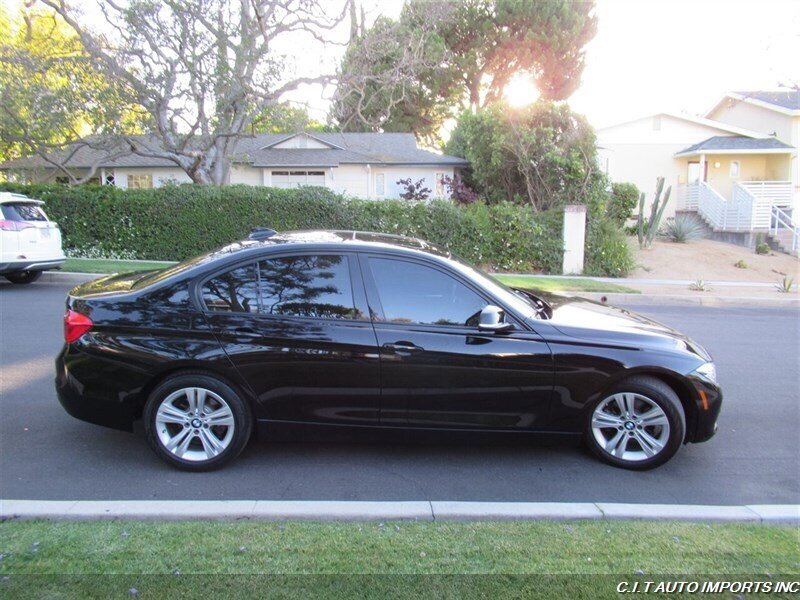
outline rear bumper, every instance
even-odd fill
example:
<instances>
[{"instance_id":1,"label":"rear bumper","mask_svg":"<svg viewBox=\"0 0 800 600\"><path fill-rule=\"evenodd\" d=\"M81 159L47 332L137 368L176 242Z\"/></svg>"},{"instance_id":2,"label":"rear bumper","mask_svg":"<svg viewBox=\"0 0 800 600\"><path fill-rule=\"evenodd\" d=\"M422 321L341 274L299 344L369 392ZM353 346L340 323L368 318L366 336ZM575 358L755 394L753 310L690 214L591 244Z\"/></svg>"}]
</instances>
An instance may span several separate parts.
<instances>
[{"instance_id":1,"label":"rear bumper","mask_svg":"<svg viewBox=\"0 0 800 600\"><path fill-rule=\"evenodd\" d=\"M61 258L42 260L33 260L6 262L0 262L0 275L8 273L31 270L50 270L60 268L66 260L66 257L59 257Z\"/></svg>"},{"instance_id":2,"label":"rear bumper","mask_svg":"<svg viewBox=\"0 0 800 600\"><path fill-rule=\"evenodd\" d=\"M56 359L55 366L56 370L55 387L59 401L68 414L80 420L120 430L133 431L133 423L138 417L136 404L133 399L109 388L110 382L103 382L91 357L66 344Z\"/></svg>"}]
</instances>

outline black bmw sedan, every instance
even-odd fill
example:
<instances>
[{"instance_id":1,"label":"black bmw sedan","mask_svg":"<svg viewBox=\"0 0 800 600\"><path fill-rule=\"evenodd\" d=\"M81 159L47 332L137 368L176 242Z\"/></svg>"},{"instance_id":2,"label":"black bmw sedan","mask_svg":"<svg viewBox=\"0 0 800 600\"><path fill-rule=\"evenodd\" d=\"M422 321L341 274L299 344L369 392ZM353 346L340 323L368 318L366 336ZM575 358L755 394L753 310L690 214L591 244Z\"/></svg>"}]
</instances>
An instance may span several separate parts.
<instances>
[{"instance_id":1,"label":"black bmw sedan","mask_svg":"<svg viewBox=\"0 0 800 600\"><path fill-rule=\"evenodd\" d=\"M196 471L215 469L238 456L255 430L266 436L335 431L494 434L583 440L595 456L615 466L641 470L664 464L687 442L702 442L714 436L722 399L711 358L702 347L678 332L633 313L586 300L513 290L451 255L417 239L351 231L276 232L258 229L250 238L162 270L110 276L76 287L68 295L64 327L65 345L56 361L56 387L61 404L74 418L129 431L140 418L148 441L157 455L175 467Z\"/></svg>"}]
</instances>

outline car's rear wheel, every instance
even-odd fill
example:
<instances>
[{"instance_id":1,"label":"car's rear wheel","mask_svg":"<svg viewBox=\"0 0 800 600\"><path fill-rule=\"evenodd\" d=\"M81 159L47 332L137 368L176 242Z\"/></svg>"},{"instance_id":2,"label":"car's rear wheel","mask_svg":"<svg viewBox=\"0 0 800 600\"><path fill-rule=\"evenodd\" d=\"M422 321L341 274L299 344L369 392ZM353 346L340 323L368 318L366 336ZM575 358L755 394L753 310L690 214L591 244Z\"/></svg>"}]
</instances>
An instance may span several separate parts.
<instances>
[{"instance_id":1,"label":"car's rear wheel","mask_svg":"<svg viewBox=\"0 0 800 600\"><path fill-rule=\"evenodd\" d=\"M43 272L39 270L26 270L6 274L5 278L9 281L15 284L28 284L34 282L40 278Z\"/></svg>"},{"instance_id":2,"label":"car's rear wheel","mask_svg":"<svg viewBox=\"0 0 800 600\"><path fill-rule=\"evenodd\" d=\"M586 432L586 441L590 449L602 460L615 466L635 470L644 470L654 468L665 463L678 451L684 439L686 426L684 410L678 397L670 387L656 378L638 376L623 381L596 402L589 416Z\"/></svg>"},{"instance_id":3,"label":"car's rear wheel","mask_svg":"<svg viewBox=\"0 0 800 600\"><path fill-rule=\"evenodd\" d=\"M234 389L217 378L203 374L190 373L176 376L166 380L153 390L145 407L144 416L145 431L149 443L159 457L177 468L192 471L204 471L219 468L239 455L246 445L252 431L252 418L245 402Z\"/></svg>"}]
</instances>

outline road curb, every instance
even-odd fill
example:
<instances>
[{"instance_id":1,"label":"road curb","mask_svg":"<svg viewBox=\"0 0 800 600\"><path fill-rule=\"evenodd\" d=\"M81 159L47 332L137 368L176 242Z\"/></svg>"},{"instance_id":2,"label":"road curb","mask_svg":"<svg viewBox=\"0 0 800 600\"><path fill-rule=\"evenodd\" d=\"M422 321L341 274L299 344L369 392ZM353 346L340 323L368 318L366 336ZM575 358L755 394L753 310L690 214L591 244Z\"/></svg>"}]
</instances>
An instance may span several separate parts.
<instances>
[{"instance_id":1,"label":"road curb","mask_svg":"<svg viewBox=\"0 0 800 600\"><path fill-rule=\"evenodd\" d=\"M579 296L613 305L685 305L711 307L745 307L800 308L800 298L774 298L752 297L712 296L702 295L699 291L697 296L677 295L661 295L587 292L564 292L561 294Z\"/></svg>"},{"instance_id":2,"label":"road curb","mask_svg":"<svg viewBox=\"0 0 800 600\"><path fill-rule=\"evenodd\" d=\"M654 504L596 503L461 502L453 501L265 501L259 500L237 501L54 501L0 499L0 520L15 519L88 520L129 519L182 520L199 519L232 520L240 519L267 520L360 521L397 520L439 521L460 520L615 520L619 519L757 523L768 524L800 524L800 505L763 505L729 506Z\"/></svg>"},{"instance_id":3,"label":"road curb","mask_svg":"<svg viewBox=\"0 0 800 600\"><path fill-rule=\"evenodd\" d=\"M49 283L71 283L76 285L107 276L107 274L89 273L82 273L55 271L44 271L39 281Z\"/></svg>"}]
</instances>

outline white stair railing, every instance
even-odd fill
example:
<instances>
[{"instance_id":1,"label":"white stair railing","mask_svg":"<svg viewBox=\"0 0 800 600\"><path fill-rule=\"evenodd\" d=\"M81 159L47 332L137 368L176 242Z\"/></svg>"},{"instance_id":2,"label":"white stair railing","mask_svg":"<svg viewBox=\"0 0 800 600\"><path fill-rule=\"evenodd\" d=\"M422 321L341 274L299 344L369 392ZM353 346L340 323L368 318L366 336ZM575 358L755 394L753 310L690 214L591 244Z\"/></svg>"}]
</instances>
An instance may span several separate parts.
<instances>
[{"instance_id":1,"label":"white stair railing","mask_svg":"<svg viewBox=\"0 0 800 600\"><path fill-rule=\"evenodd\" d=\"M773 206L771 212L771 217L770 232L776 239L782 227L792 232L791 247L791 252L797 252L800 247L800 227L794 225L790 216L785 210L777 206Z\"/></svg>"},{"instance_id":2,"label":"white stair railing","mask_svg":"<svg viewBox=\"0 0 800 600\"><path fill-rule=\"evenodd\" d=\"M713 188L705 182L698 182L698 213L716 230L747 230L751 229L753 206L752 197L746 193L735 194L732 200L728 201Z\"/></svg>"},{"instance_id":3,"label":"white stair railing","mask_svg":"<svg viewBox=\"0 0 800 600\"><path fill-rule=\"evenodd\" d=\"M696 211L698 208L698 182L691 182L693 183L681 184L678 186L677 207L678 210L689 210Z\"/></svg>"}]
</instances>

